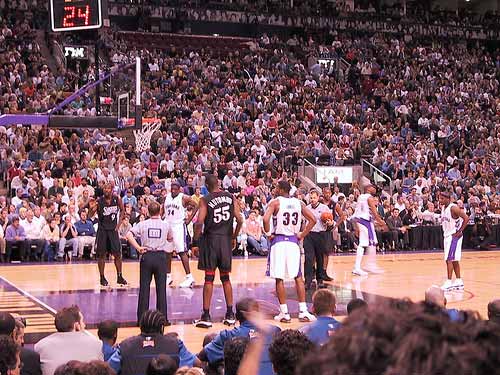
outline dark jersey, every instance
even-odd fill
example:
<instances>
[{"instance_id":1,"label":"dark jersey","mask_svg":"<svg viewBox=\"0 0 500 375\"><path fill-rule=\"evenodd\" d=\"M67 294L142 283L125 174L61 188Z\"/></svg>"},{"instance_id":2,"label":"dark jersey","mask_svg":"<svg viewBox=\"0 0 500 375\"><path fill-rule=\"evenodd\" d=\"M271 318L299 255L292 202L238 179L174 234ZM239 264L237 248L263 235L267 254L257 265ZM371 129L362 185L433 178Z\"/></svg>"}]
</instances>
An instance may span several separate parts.
<instances>
[{"instance_id":1,"label":"dark jersey","mask_svg":"<svg viewBox=\"0 0 500 375\"><path fill-rule=\"evenodd\" d=\"M227 192L221 191L208 194L208 195L202 198L207 205L207 214L204 223L204 235L216 235L231 236L233 232L234 210L233 195Z\"/></svg>"},{"instance_id":2,"label":"dark jersey","mask_svg":"<svg viewBox=\"0 0 500 375\"><path fill-rule=\"evenodd\" d=\"M104 197L99 198L98 203L98 229L109 230L115 230L117 226L120 209L118 203L118 199L116 196L112 196L110 204L107 204Z\"/></svg>"}]
</instances>

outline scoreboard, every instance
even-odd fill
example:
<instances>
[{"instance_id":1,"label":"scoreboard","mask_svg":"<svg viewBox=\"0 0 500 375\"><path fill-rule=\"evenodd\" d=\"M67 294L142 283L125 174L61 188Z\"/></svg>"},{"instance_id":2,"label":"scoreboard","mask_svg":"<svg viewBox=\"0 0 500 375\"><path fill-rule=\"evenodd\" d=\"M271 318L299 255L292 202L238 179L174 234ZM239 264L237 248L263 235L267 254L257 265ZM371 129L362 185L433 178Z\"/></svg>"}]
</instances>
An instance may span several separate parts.
<instances>
[{"instance_id":1,"label":"scoreboard","mask_svg":"<svg viewBox=\"0 0 500 375\"><path fill-rule=\"evenodd\" d=\"M101 27L103 23L103 19L102 0L50 0L50 14L52 31L56 32L67 31L74 31L81 30L96 29Z\"/></svg>"}]
</instances>

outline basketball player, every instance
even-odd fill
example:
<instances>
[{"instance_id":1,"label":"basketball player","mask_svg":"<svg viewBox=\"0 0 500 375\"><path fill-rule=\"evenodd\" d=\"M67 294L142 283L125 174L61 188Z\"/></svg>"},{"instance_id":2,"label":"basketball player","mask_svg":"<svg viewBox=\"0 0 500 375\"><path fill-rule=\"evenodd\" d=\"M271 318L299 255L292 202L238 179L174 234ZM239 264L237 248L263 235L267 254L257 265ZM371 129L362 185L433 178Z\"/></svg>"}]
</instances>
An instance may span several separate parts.
<instances>
[{"instance_id":1,"label":"basketball player","mask_svg":"<svg viewBox=\"0 0 500 375\"><path fill-rule=\"evenodd\" d=\"M121 198L113 193L113 187L111 183L107 183L103 188L104 196L100 198L96 201L92 199L89 203L89 217L93 217L96 211L98 216L98 228L96 236L96 254L98 258L98 267L100 275L100 285L106 288L109 284L104 275L105 265L105 257L109 251L114 257L114 262L117 273L117 285L127 285L127 281L122 277L122 262L121 245L117 229L124 216L124 207Z\"/></svg>"},{"instance_id":2,"label":"basketball player","mask_svg":"<svg viewBox=\"0 0 500 375\"><path fill-rule=\"evenodd\" d=\"M333 241L333 230L338 227L346 220L346 215L342 209L340 204L332 199L332 193L331 188L325 187L323 190L323 202L331 211L334 217L335 225L331 230L329 234ZM327 249L323 256L323 269L324 267L323 277L322 277L324 281L334 281L327 273L328 266L329 260L329 256L333 249L332 241L330 241Z\"/></svg>"},{"instance_id":3,"label":"basketball player","mask_svg":"<svg viewBox=\"0 0 500 375\"><path fill-rule=\"evenodd\" d=\"M273 319L285 323L290 323L291 319L286 302L286 296L284 284L284 279L294 278L299 304L299 321L304 322L314 321L315 317L308 312L305 300L305 289L301 271L301 256L299 242L307 236L316 223L315 217L300 200L289 196L291 188L289 181L280 180L277 185L276 190L277 197L270 202L264 215L263 222L265 232L270 238L270 249L268 263L267 275L275 279L276 285L276 291L280 305L280 313ZM308 221L302 232L300 231L303 217ZM271 234L271 217L273 221L273 231Z\"/></svg>"},{"instance_id":4,"label":"basketball player","mask_svg":"<svg viewBox=\"0 0 500 375\"><path fill-rule=\"evenodd\" d=\"M209 174L206 178L206 184L209 194L201 198L199 205L198 219L194 226L193 253L199 252L198 269L205 271L205 280L203 290L203 311L200 320L195 321L196 327L210 328L212 324L209 310L213 291L213 284L215 277L215 269L219 269L220 277L223 287L227 309L223 323L227 325L234 325L236 320L233 310L233 296L230 276L232 261L232 249L236 247L236 239L242 226L243 222L239 206L232 194L219 189L219 182L216 176ZM233 231L234 219L236 219L237 224Z\"/></svg>"},{"instance_id":5,"label":"basketball player","mask_svg":"<svg viewBox=\"0 0 500 375\"><path fill-rule=\"evenodd\" d=\"M332 242L328 237L333 234L329 231L333 225L333 219L325 224L321 219L321 215L324 213L331 213L330 209L324 204L319 202L319 192L313 189L309 194L310 204L306 206L312 213L315 218L316 222L310 233L304 238L304 254L305 286L306 290L311 289L314 276L314 266L316 262L316 274L315 276L318 289L324 287L323 278L325 274L323 264L324 256Z\"/></svg>"},{"instance_id":6,"label":"basketball player","mask_svg":"<svg viewBox=\"0 0 500 375\"><path fill-rule=\"evenodd\" d=\"M465 211L459 208L456 204L451 202L450 193L446 191L439 194L439 201L441 205L441 217L444 239L444 252L447 269L447 279L441 287L444 291L454 290L464 290L464 284L461 278L460 267L463 233L469 222L469 218ZM452 282L453 271L455 273L456 279Z\"/></svg>"},{"instance_id":7,"label":"basketball player","mask_svg":"<svg viewBox=\"0 0 500 375\"><path fill-rule=\"evenodd\" d=\"M148 206L148 210L150 219L140 222L129 231L126 236L129 243L136 248L141 255L140 264L140 282L137 312L137 322L139 323L144 312L149 310L150 285L153 275L155 279L156 295L156 309L164 315L168 324L167 311L166 286L167 264L167 243L173 239L168 224L162 220L160 215L161 207L159 203L152 201ZM141 245L138 244L135 238L137 235L141 240Z\"/></svg>"},{"instance_id":8,"label":"basketball player","mask_svg":"<svg viewBox=\"0 0 500 375\"><path fill-rule=\"evenodd\" d=\"M353 217L355 218L359 233L359 241L357 249L355 264L352 273L359 276L367 275L367 272L361 269L361 263L365 248L367 248L368 264L366 268L369 272L376 273L382 273L383 271L377 267L375 261L376 251L376 247L378 243L375 229L374 222L385 230L387 230L387 225L378 213L377 208L376 188L369 183L364 189L365 193L360 195L358 199Z\"/></svg>"},{"instance_id":9,"label":"basketball player","mask_svg":"<svg viewBox=\"0 0 500 375\"><path fill-rule=\"evenodd\" d=\"M169 245L169 252L167 256L167 285L172 285L171 270L172 252L175 251L180 256L186 275L185 280L180 283L178 287L185 288L193 287L194 279L190 270L189 259L187 251L186 238L187 233L186 226L190 223L199 206L189 197L180 192L180 185L177 181L171 182L171 192L166 197L163 208L164 220L170 225L173 235L173 240ZM192 207L192 212L189 218L186 218L186 208L190 206Z\"/></svg>"}]
</instances>

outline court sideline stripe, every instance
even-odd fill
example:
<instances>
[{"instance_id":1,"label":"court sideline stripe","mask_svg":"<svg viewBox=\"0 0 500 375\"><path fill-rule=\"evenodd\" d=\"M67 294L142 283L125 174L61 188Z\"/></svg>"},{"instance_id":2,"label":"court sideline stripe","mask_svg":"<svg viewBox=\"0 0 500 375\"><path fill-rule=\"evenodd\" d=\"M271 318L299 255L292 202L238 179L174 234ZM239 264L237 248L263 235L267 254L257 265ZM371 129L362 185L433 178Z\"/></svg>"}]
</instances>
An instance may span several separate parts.
<instances>
[{"instance_id":1,"label":"court sideline stripe","mask_svg":"<svg viewBox=\"0 0 500 375\"><path fill-rule=\"evenodd\" d=\"M1 280L15 289L20 293L29 299L43 307L53 314L56 315L57 311L30 293L22 289L4 277L0 275L0 280Z\"/></svg>"}]
</instances>

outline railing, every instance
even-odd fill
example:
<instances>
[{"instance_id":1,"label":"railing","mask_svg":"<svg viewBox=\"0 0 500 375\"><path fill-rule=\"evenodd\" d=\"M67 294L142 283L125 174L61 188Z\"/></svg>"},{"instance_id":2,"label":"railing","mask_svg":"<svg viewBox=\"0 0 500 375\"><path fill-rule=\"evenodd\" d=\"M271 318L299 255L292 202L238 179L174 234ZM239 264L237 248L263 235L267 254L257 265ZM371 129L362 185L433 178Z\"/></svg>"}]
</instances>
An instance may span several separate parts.
<instances>
[{"instance_id":1,"label":"railing","mask_svg":"<svg viewBox=\"0 0 500 375\"><path fill-rule=\"evenodd\" d=\"M394 188L394 186L392 178L374 165L365 159L361 159L362 166L364 171L366 166L369 171L369 175L370 177L376 184L381 183L389 188L389 189L391 196Z\"/></svg>"},{"instance_id":2,"label":"railing","mask_svg":"<svg viewBox=\"0 0 500 375\"><path fill-rule=\"evenodd\" d=\"M62 68L66 69L67 65L67 62L66 57L64 51L62 47L58 42L54 40L53 43L53 48L54 58L56 62L58 70Z\"/></svg>"},{"instance_id":3,"label":"railing","mask_svg":"<svg viewBox=\"0 0 500 375\"><path fill-rule=\"evenodd\" d=\"M299 172L299 176L303 176L308 178L310 180L315 184L316 184L316 182L317 166L315 165L305 158L303 158L298 170Z\"/></svg>"}]
</instances>

